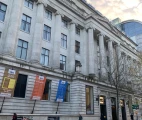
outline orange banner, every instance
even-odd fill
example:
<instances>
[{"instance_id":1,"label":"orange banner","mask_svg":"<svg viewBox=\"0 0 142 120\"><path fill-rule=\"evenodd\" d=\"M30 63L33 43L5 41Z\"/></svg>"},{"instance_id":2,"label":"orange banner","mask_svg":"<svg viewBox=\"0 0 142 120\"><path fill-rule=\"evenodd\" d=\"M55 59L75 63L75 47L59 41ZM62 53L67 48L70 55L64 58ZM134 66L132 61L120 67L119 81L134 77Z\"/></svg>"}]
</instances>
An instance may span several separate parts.
<instances>
[{"instance_id":1,"label":"orange banner","mask_svg":"<svg viewBox=\"0 0 142 120\"><path fill-rule=\"evenodd\" d=\"M33 91L32 95L32 99L35 100L41 100L43 93L46 81L46 77L37 75L36 78Z\"/></svg>"}]
</instances>

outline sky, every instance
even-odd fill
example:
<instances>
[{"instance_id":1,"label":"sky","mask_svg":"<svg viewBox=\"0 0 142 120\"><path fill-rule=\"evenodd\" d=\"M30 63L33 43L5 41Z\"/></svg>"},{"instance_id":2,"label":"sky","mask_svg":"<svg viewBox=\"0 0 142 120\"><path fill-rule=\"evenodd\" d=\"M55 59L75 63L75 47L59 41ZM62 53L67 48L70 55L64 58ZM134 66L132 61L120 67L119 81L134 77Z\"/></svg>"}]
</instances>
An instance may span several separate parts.
<instances>
[{"instance_id":1,"label":"sky","mask_svg":"<svg viewBox=\"0 0 142 120\"><path fill-rule=\"evenodd\" d=\"M142 0L85 0L93 6L105 16L110 20L112 20L118 17L123 21L131 19L133 19L137 20L142 21Z\"/></svg>"}]
</instances>

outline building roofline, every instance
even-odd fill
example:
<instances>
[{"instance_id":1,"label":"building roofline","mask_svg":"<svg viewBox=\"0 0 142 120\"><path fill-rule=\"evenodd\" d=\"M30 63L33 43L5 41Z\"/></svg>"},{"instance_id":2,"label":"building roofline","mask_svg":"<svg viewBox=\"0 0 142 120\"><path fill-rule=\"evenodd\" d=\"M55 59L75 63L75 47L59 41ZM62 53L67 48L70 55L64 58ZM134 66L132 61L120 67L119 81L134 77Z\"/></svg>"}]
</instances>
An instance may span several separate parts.
<instances>
[{"instance_id":1,"label":"building roofline","mask_svg":"<svg viewBox=\"0 0 142 120\"><path fill-rule=\"evenodd\" d=\"M127 23L130 22L137 22L141 24L142 24L142 21L131 19L129 20L127 20L120 23L121 24Z\"/></svg>"}]
</instances>

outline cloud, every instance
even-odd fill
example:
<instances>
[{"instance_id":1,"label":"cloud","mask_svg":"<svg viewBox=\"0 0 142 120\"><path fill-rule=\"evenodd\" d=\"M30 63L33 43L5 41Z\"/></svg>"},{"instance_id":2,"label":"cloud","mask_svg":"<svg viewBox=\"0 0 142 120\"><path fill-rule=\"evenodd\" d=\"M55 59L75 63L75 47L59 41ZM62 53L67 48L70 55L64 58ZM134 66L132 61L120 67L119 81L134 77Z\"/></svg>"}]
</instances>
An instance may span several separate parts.
<instances>
[{"instance_id":1,"label":"cloud","mask_svg":"<svg viewBox=\"0 0 142 120\"><path fill-rule=\"evenodd\" d=\"M105 16L109 19L112 20L118 17L123 21L130 19L135 19L141 21L142 21L142 0L87 0L88 4L89 3L93 6Z\"/></svg>"}]
</instances>

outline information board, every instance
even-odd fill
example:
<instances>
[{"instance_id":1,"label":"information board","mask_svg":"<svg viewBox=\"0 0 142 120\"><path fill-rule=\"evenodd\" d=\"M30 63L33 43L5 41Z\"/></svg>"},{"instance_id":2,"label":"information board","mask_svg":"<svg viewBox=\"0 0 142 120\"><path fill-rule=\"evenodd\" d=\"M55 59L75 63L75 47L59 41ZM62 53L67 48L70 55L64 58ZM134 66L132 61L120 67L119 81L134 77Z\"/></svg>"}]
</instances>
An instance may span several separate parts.
<instances>
[{"instance_id":1,"label":"information board","mask_svg":"<svg viewBox=\"0 0 142 120\"><path fill-rule=\"evenodd\" d=\"M42 76L36 75L36 78L33 91L32 95L32 99L35 100L41 100L43 93L46 81L46 77L44 76Z\"/></svg>"},{"instance_id":2,"label":"information board","mask_svg":"<svg viewBox=\"0 0 142 120\"><path fill-rule=\"evenodd\" d=\"M17 80L18 75L18 71L10 69L5 69L4 75L1 86L0 87L0 97L13 97L14 92Z\"/></svg>"},{"instance_id":3,"label":"information board","mask_svg":"<svg viewBox=\"0 0 142 120\"><path fill-rule=\"evenodd\" d=\"M68 85L67 81L60 80L58 86L58 88L56 98L56 102L63 102L64 100L65 95L66 93L67 85Z\"/></svg>"}]
</instances>

